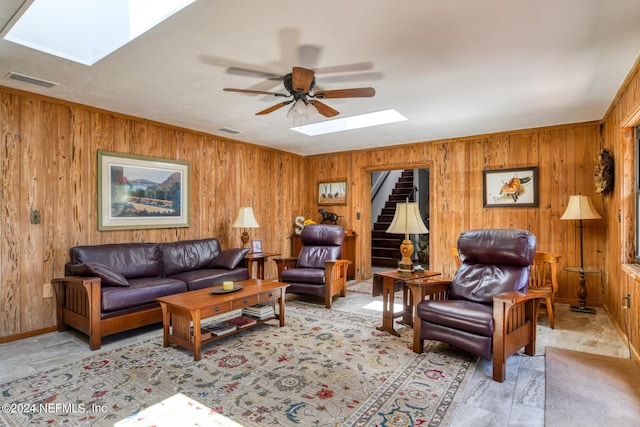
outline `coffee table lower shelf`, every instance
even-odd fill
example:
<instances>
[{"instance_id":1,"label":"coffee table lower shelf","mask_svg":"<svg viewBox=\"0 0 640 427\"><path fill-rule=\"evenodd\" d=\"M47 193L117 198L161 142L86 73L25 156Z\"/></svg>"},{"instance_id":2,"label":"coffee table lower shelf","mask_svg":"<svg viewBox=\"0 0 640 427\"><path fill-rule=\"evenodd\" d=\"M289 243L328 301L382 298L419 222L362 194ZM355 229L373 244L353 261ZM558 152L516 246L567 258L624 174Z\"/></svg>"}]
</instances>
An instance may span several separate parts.
<instances>
[{"instance_id":1,"label":"coffee table lower shelf","mask_svg":"<svg viewBox=\"0 0 640 427\"><path fill-rule=\"evenodd\" d=\"M157 299L161 306L163 315L163 345L167 348L171 343L194 352L194 361L201 360L201 349L202 345L230 336L264 323L270 320L278 319L280 328L285 325L285 290L288 284L257 279L250 279L236 283L244 287L241 291L225 294L210 294L214 288L209 288L163 297ZM260 320L256 319L256 323L243 327L222 335L211 334L208 330L203 334L201 320L217 316L247 307L259 303L269 303L273 304L276 314L272 317ZM279 309L275 309L276 303Z\"/></svg>"}]
</instances>

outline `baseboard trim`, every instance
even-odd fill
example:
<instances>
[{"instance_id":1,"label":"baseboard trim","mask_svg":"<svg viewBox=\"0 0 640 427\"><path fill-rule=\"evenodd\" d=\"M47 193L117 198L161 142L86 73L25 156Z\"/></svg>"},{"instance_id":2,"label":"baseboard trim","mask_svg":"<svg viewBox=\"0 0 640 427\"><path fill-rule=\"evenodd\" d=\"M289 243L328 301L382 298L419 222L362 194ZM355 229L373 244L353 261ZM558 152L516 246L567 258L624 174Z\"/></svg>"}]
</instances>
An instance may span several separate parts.
<instances>
[{"instance_id":1,"label":"baseboard trim","mask_svg":"<svg viewBox=\"0 0 640 427\"><path fill-rule=\"evenodd\" d=\"M0 338L0 344L16 341L27 338L39 335L46 333L53 332L57 330L57 326L50 326L50 327L39 329L17 334L1 337Z\"/></svg>"}]
</instances>

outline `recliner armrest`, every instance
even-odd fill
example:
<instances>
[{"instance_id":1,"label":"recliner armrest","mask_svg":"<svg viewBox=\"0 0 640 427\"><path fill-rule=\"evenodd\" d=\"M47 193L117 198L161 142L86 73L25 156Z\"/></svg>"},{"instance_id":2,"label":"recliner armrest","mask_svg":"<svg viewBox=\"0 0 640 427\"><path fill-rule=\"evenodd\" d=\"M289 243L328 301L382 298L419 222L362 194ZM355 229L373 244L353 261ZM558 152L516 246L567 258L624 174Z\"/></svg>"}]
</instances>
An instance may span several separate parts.
<instances>
[{"instance_id":1,"label":"recliner armrest","mask_svg":"<svg viewBox=\"0 0 640 427\"><path fill-rule=\"evenodd\" d=\"M277 257L273 258L276 264L278 273L278 281L282 282L282 272L289 268L294 268L296 265L297 257Z\"/></svg>"}]
</instances>

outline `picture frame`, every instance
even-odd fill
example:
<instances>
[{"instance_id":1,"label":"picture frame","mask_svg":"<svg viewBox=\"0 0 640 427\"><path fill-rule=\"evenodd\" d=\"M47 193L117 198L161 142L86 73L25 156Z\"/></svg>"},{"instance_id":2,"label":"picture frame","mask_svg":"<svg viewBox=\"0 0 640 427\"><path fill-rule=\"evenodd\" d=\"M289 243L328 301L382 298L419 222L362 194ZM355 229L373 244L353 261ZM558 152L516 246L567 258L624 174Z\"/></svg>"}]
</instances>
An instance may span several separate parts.
<instances>
[{"instance_id":1,"label":"picture frame","mask_svg":"<svg viewBox=\"0 0 640 427\"><path fill-rule=\"evenodd\" d=\"M483 207L487 208L502 207L534 207L538 206L538 167L523 167L521 168L486 170L483 171Z\"/></svg>"},{"instance_id":2,"label":"picture frame","mask_svg":"<svg viewBox=\"0 0 640 427\"><path fill-rule=\"evenodd\" d=\"M319 181L318 184L318 200L317 198L318 205L347 205L347 179L339 179L341 180L329 181Z\"/></svg>"},{"instance_id":3,"label":"picture frame","mask_svg":"<svg viewBox=\"0 0 640 427\"><path fill-rule=\"evenodd\" d=\"M190 227L190 163L186 162L103 151L98 151L97 167L98 171L98 230L110 230L186 227Z\"/></svg>"},{"instance_id":4,"label":"picture frame","mask_svg":"<svg viewBox=\"0 0 640 427\"><path fill-rule=\"evenodd\" d=\"M251 252L254 253L262 253L263 249L262 248L262 240L252 240L251 243Z\"/></svg>"}]
</instances>

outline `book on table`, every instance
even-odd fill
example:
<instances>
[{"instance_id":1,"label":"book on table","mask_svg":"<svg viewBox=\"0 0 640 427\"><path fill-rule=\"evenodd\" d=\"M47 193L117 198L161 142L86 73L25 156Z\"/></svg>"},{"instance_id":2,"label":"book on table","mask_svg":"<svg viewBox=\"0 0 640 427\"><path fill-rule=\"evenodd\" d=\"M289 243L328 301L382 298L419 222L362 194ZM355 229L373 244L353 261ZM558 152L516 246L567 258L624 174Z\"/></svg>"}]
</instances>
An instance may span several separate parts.
<instances>
[{"instance_id":1,"label":"book on table","mask_svg":"<svg viewBox=\"0 0 640 427\"><path fill-rule=\"evenodd\" d=\"M228 321L219 321L221 322L216 322L209 325L205 326L205 329L213 334L218 336L227 334L233 332L238 329L237 325Z\"/></svg>"},{"instance_id":2,"label":"book on table","mask_svg":"<svg viewBox=\"0 0 640 427\"><path fill-rule=\"evenodd\" d=\"M257 319L246 316L239 316L228 320L228 322L235 324L238 328L242 328L247 327L253 325L257 323Z\"/></svg>"},{"instance_id":3,"label":"book on table","mask_svg":"<svg viewBox=\"0 0 640 427\"><path fill-rule=\"evenodd\" d=\"M248 316L262 320L275 316L275 310L271 304L256 304L256 305L243 308L242 314Z\"/></svg>"}]
</instances>

